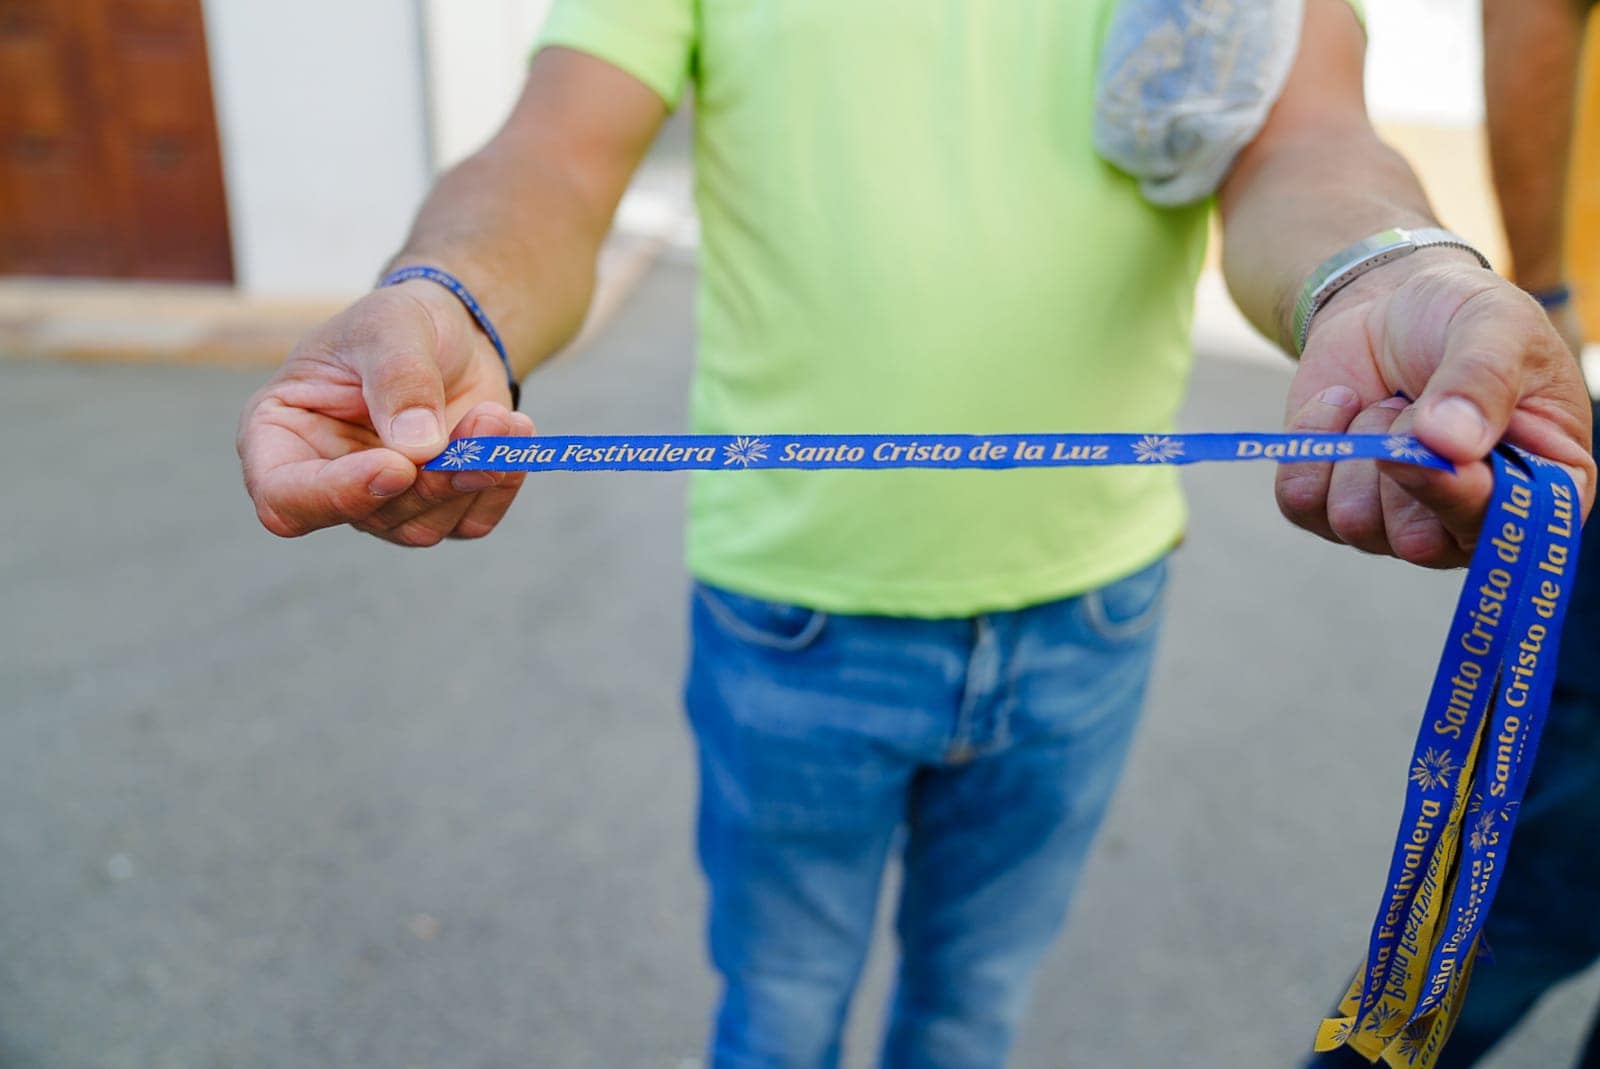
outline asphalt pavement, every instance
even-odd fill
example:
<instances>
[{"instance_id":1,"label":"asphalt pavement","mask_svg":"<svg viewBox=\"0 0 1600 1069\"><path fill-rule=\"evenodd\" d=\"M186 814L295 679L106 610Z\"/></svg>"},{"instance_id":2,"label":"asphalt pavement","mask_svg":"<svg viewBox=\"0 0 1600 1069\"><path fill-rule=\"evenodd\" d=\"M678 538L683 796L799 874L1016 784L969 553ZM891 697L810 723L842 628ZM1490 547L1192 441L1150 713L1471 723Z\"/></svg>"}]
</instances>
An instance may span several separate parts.
<instances>
[{"instance_id":1,"label":"asphalt pavement","mask_svg":"<svg viewBox=\"0 0 1600 1069\"><path fill-rule=\"evenodd\" d=\"M692 860L692 757L678 702L685 611L679 476L541 475L491 540L408 552L339 530L285 543L259 529L240 486L231 438L258 371L0 361L0 438L9 504L0 514L0 1060L4 1069L96 1067L691 1067L697 1062L714 987L700 944L702 888ZM1192 534L1176 557L1167 632L1145 725L1064 937L1049 958L1015 1062L1020 1069L1292 1066L1355 962L1382 883L1411 740L1459 578L1356 555L1294 531L1275 514L1267 465L1191 469ZM580 358L558 360L529 382L526 405L546 433L679 430L692 348L692 269L658 265ZM1288 369L1205 353L1183 421L1188 429L1275 428ZM1553 998L1493 1069L1558 1069L1569 1061L1600 987L1593 975ZM870 1065L892 949L880 938L851 1028L850 1066Z\"/></svg>"}]
</instances>

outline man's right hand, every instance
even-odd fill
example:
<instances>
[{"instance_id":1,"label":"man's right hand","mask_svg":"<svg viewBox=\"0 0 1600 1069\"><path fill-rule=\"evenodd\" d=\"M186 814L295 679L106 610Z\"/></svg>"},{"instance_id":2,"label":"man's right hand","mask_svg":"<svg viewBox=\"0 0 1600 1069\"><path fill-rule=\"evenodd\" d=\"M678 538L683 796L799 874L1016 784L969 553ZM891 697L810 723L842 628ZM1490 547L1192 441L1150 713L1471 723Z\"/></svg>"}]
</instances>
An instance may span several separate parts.
<instances>
[{"instance_id":1,"label":"man's right hand","mask_svg":"<svg viewBox=\"0 0 1600 1069\"><path fill-rule=\"evenodd\" d=\"M481 538L499 523L523 481L522 474L419 472L418 466L439 454L452 437L534 434L532 420L509 409L510 390L495 350L453 293L422 278L373 292L303 340L272 380L249 401L237 437L246 486L267 529L286 538L344 523L400 545L428 546L450 537ZM407 240L403 261L478 265L469 281L517 352L536 359L557 351L581 327L591 294L596 255L630 177L668 114L665 99L642 81L603 60L579 51L551 46L535 55L523 93L501 130L483 148L444 174L426 200Z\"/></svg>"},{"instance_id":2,"label":"man's right hand","mask_svg":"<svg viewBox=\"0 0 1600 1069\"><path fill-rule=\"evenodd\" d=\"M488 534L501 520L523 481L522 474L420 472L419 466L440 453L451 438L534 434L532 419L511 409L505 371L495 351L454 296L433 282L414 280L371 293L302 340L275 376L245 405L237 441L246 486L263 525L274 534L291 538L342 523L403 546L432 546L447 537L476 538Z\"/></svg>"}]
</instances>

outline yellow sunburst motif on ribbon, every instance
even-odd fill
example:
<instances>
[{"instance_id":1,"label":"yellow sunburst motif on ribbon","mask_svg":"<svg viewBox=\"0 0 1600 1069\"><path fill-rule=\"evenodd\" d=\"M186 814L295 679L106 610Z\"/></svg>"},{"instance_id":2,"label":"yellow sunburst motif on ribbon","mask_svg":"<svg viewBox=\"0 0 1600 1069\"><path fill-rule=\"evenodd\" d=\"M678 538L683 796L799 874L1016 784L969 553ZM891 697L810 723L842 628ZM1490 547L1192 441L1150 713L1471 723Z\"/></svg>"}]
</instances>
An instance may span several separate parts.
<instances>
[{"instance_id":1,"label":"yellow sunburst motif on ribbon","mask_svg":"<svg viewBox=\"0 0 1600 1069\"><path fill-rule=\"evenodd\" d=\"M745 467L765 460L768 449L767 443L758 438L740 436L724 447L724 466L738 465Z\"/></svg>"},{"instance_id":2,"label":"yellow sunburst motif on ribbon","mask_svg":"<svg viewBox=\"0 0 1600 1069\"><path fill-rule=\"evenodd\" d=\"M1448 751L1436 749L1430 747L1418 758L1409 778L1420 787L1427 790L1449 786L1451 775L1455 772L1454 759Z\"/></svg>"},{"instance_id":3,"label":"yellow sunburst motif on ribbon","mask_svg":"<svg viewBox=\"0 0 1600 1069\"><path fill-rule=\"evenodd\" d=\"M449 446L440 458L441 467L452 468L464 468L479 461L482 450L482 446L477 442L467 439L458 439Z\"/></svg>"},{"instance_id":4,"label":"yellow sunburst motif on ribbon","mask_svg":"<svg viewBox=\"0 0 1600 1069\"><path fill-rule=\"evenodd\" d=\"M1422 459L1430 455L1431 451L1412 435L1391 435L1385 439L1384 446L1393 459L1406 461Z\"/></svg>"},{"instance_id":5,"label":"yellow sunburst motif on ribbon","mask_svg":"<svg viewBox=\"0 0 1600 1069\"><path fill-rule=\"evenodd\" d=\"M1184 444L1166 435L1146 435L1133 445L1136 462L1168 463L1184 454Z\"/></svg>"},{"instance_id":6,"label":"yellow sunburst motif on ribbon","mask_svg":"<svg viewBox=\"0 0 1600 1069\"><path fill-rule=\"evenodd\" d=\"M1480 814L1469 837L1469 845L1474 852L1480 852L1489 846L1496 845L1499 840L1499 836L1495 829L1497 810L1486 810Z\"/></svg>"}]
</instances>

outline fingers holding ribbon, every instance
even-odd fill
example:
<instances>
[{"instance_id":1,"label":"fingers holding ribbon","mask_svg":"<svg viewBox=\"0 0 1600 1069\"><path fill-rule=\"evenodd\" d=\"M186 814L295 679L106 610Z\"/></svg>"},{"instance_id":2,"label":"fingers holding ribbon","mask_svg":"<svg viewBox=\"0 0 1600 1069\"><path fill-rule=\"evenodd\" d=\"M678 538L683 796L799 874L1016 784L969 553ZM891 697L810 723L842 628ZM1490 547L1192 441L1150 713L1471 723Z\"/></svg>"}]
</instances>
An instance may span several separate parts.
<instances>
[{"instance_id":1,"label":"fingers holding ribbon","mask_svg":"<svg viewBox=\"0 0 1600 1069\"><path fill-rule=\"evenodd\" d=\"M1419 479L1413 465L1381 463L1379 488L1388 539L1395 556L1419 566L1434 568L1455 568L1468 564L1487 507L1478 503L1489 501L1493 488L1493 475L1490 466L1480 460L1467 464L1458 464L1455 472L1429 470ZM1393 434L1414 434L1418 414L1415 405L1400 411L1391 428Z\"/></svg>"},{"instance_id":2,"label":"fingers holding ribbon","mask_svg":"<svg viewBox=\"0 0 1600 1069\"><path fill-rule=\"evenodd\" d=\"M1591 452L1591 407L1580 367L1542 309L1532 299L1505 280L1453 302L1437 277L1426 286L1404 287L1391 300L1380 356L1388 372L1416 397L1414 430L1419 440L1458 465L1458 478L1418 477L1391 467L1389 474L1436 512L1458 538L1474 531L1490 500L1492 477L1481 461L1502 440L1566 467L1586 502L1593 499L1595 468ZM1435 305L1453 309L1440 325Z\"/></svg>"},{"instance_id":3,"label":"fingers holding ribbon","mask_svg":"<svg viewBox=\"0 0 1600 1069\"><path fill-rule=\"evenodd\" d=\"M1280 466L1276 478L1276 496L1281 513L1293 523L1333 543L1342 541L1329 522L1327 504L1330 485L1335 465L1324 463L1287 463ZM1346 433L1361 410L1360 396L1347 385L1332 385L1324 388L1291 415L1285 429L1292 433Z\"/></svg>"},{"instance_id":4,"label":"fingers holding ribbon","mask_svg":"<svg viewBox=\"0 0 1600 1069\"><path fill-rule=\"evenodd\" d=\"M1410 435L1457 467L1452 472L1381 461L1335 465L1289 464L1280 471L1277 488L1279 507L1291 521L1326 538L1428 567L1455 567L1466 564L1491 500L1493 478L1484 458L1502 440L1567 467L1587 504L1594 494L1594 463L1590 453L1590 408L1578 366L1540 308L1523 293L1468 261L1424 258L1420 255L1383 266L1334 300L1314 325L1291 396L1290 432L1339 431L1400 437Z\"/></svg>"},{"instance_id":5,"label":"fingers holding ribbon","mask_svg":"<svg viewBox=\"0 0 1600 1069\"><path fill-rule=\"evenodd\" d=\"M504 516L524 481L525 473L482 471L421 471L408 489L353 526L380 539L409 547L433 546L447 538L480 538L491 532ZM524 413L510 411L498 404L486 401L470 410L451 433L451 439L534 435L533 421Z\"/></svg>"},{"instance_id":6,"label":"fingers holding ribbon","mask_svg":"<svg viewBox=\"0 0 1600 1069\"><path fill-rule=\"evenodd\" d=\"M1328 524L1341 542L1368 553L1392 556L1377 464L1370 460L1336 465L1330 476L1327 500ZM1364 409L1351 421L1350 433L1387 435L1408 402L1399 398L1386 398Z\"/></svg>"},{"instance_id":7,"label":"fingers holding ribbon","mask_svg":"<svg viewBox=\"0 0 1600 1069\"><path fill-rule=\"evenodd\" d=\"M236 443L245 484L264 528L281 537L297 537L322 528L364 521L387 500L413 484L418 470L407 457L380 447L373 434L346 422L314 420L271 388L259 392L245 411Z\"/></svg>"},{"instance_id":8,"label":"fingers holding ribbon","mask_svg":"<svg viewBox=\"0 0 1600 1069\"><path fill-rule=\"evenodd\" d=\"M506 514L522 486L527 473L500 473L500 481L474 494L472 502L451 533L451 537L459 539L475 539L484 537L493 531ZM536 432L532 420L524 414L514 413L511 434L531 436Z\"/></svg>"},{"instance_id":9,"label":"fingers holding ribbon","mask_svg":"<svg viewBox=\"0 0 1600 1069\"><path fill-rule=\"evenodd\" d=\"M1455 538L1428 506L1402 491L1387 475L1391 469L1411 470L1411 465L1390 465L1372 461L1351 461L1339 464L1313 463L1283 464L1277 477L1277 498L1281 511L1294 523L1326 539L1375 554L1392 555L1423 566L1452 567L1464 562L1471 542ZM1346 386L1329 386L1320 391L1291 417L1287 429L1292 433L1341 433L1392 436L1410 435L1414 426L1414 408L1404 398L1386 398L1363 408L1355 391ZM1428 475L1452 479L1450 473L1428 470Z\"/></svg>"}]
</instances>

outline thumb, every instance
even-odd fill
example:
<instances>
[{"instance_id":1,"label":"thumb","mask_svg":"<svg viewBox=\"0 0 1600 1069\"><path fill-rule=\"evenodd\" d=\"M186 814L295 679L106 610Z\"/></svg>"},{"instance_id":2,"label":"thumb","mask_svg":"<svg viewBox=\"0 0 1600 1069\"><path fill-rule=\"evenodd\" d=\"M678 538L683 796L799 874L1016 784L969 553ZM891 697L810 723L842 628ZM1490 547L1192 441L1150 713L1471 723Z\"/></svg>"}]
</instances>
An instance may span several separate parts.
<instances>
[{"instance_id":1,"label":"thumb","mask_svg":"<svg viewBox=\"0 0 1600 1069\"><path fill-rule=\"evenodd\" d=\"M388 330L350 355L358 373L371 422L384 445L418 464L436 456L447 444L445 417L445 385L435 354L436 341L429 323L422 322L395 330Z\"/></svg>"},{"instance_id":2,"label":"thumb","mask_svg":"<svg viewBox=\"0 0 1600 1069\"><path fill-rule=\"evenodd\" d=\"M1527 353L1542 331L1549 334L1551 328L1530 318L1522 308L1488 295L1463 305L1446 329L1443 358L1423 389L1416 406L1415 433L1427 445L1454 462L1465 463L1482 459L1503 435L1523 394Z\"/></svg>"}]
</instances>

